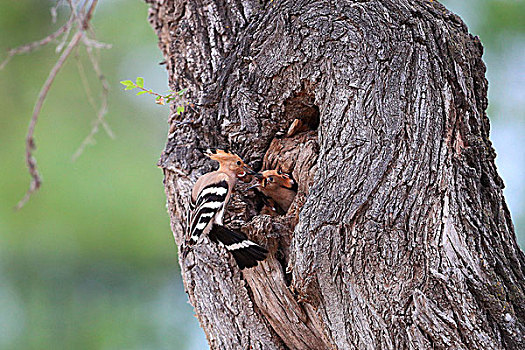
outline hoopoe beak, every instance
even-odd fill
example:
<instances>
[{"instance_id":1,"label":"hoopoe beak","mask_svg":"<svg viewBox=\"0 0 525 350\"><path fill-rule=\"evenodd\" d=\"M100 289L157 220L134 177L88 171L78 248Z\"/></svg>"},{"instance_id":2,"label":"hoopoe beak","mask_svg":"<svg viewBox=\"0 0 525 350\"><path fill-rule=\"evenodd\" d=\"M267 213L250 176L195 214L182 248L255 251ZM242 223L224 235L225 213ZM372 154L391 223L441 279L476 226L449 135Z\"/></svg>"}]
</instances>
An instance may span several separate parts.
<instances>
[{"instance_id":1,"label":"hoopoe beak","mask_svg":"<svg viewBox=\"0 0 525 350\"><path fill-rule=\"evenodd\" d=\"M253 175L251 176L255 175L255 177L257 173L248 167L246 166L243 167L243 168L247 175Z\"/></svg>"}]
</instances>

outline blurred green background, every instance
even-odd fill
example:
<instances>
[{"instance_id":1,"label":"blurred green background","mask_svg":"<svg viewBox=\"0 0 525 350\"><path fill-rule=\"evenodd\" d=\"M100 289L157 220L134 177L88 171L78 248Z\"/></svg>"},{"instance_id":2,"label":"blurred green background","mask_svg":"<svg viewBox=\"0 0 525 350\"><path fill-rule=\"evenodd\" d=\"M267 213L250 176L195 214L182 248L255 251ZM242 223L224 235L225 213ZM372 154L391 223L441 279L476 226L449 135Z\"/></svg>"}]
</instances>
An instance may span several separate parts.
<instances>
[{"instance_id":1,"label":"blurred green background","mask_svg":"<svg viewBox=\"0 0 525 350\"><path fill-rule=\"evenodd\" d=\"M75 59L71 58L59 75L46 100L36 131L37 159L44 181L43 187L20 212L12 208L27 190L29 180L24 161L24 137L38 92L58 56L54 44L30 54L15 57L0 74L0 203L0 349L204 349L207 345L182 288L176 258L176 251L166 214L161 171L155 165L166 139L168 107L154 105L152 98L123 91L118 81L143 76L147 86L159 91L167 91L167 79L156 37L147 21L147 6L139 0L100 0L93 22L99 40L113 45L113 49L101 51L102 68L111 85L107 119L117 137L113 141L102 130L96 137L96 144L88 147L75 163L70 159L93 125L95 112L86 100ZM486 49L487 74L490 82L489 113L492 123L491 136L498 154L497 166L507 186L505 194L512 213L521 246L525 246L525 228L523 175L525 171L525 6L524 2L495 0L449 0L444 3L466 21L472 33L479 35ZM50 8L55 2L39 0L0 1L0 60L5 57L7 49L39 39L55 30L64 18L65 8L59 8L58 24L51 24ZM95 98L101 92L81 50L79 60L83 63Z\"/></svg>"},{"instance_id":2,"label":"blurred green background","mask_svg":"<svg viewBox=\"0 0 525 350\"><path fill-rule=\"evenodd\" d=\"M113 141L101 130L96 136L96 144L87 147L78 160L72 162L72 156L91 129L96 113L87 101L75 58L71 57L58 76L46 100L36 130L37 160L45 184L21 211L15 212L13 207L26 191L29 179L24 162L24 137L37 95L57 57L55 44L32 53L15 57L0 74L1 105L0 131L0 349L206 349L206 342L182 287L174 244L166 211L161 170L155 166L166 139L168 107L156 105L151 97L124 91L118 81L143 76L147 86L161 92L167 91L167 79L156 37L147 20L148 6L141 1L113 1L101 0L92 21L99 40L113 45L112 50L101 50L101 66L111 86L107 119L116 136ZM42 38L62 24L68 8L60 6L57 24L51 24L50 9L55 2L38 0L0 1L0 60L4 58L7 49ZM83 49L79 54L96 101L101 90Z\"/></svg>"}]
</instances>

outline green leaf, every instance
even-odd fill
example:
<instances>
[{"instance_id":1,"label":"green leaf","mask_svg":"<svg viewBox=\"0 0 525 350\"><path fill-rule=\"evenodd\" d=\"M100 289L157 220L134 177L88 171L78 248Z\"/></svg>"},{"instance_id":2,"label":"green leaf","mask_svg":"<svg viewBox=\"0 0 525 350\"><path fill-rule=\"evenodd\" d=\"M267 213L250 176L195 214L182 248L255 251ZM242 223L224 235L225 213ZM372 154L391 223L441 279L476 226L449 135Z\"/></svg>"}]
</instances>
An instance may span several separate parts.
<instances>
[{"instance_id":1,"label":"green leaf","mask_svg":"<svg viewBox=\"0 0 525 350\"><path fill-rule=\"evenodd\" d=\"M137 77L136 80L136 84L137 86L142 88L144 85L144 78L142 77Z\"/></svg>"},{"instance_id":2,"label":"green leaf","mask_svg":"<svg viewBox=\"0 0 525 350\"><path fill-rule=\"evenodd\" d=\"M149 93L146 91L139 91L136 95L138 96L144 94Z\"/></svg>"},{"instance_id":3,"label":"green leaf","mask_svg":"<svg viewBox=\"0 0 525 350\"><path fill-rule=\"evenodd\" d=\"M135 86L133 85L129 85L127 86L126 86L125 90L131 90L135 88Z\"/></svg>"},{"instance_id":4,"label":"green leaf","mask_svg":"<svg viewBox=\"0 0 525 350\"><path fill-rule=\"evenodd\" d=\"M123 80L125 81L120 81L121 84L125 86L134 86L134 83L130 80Z\"/></svg>"},{"instance_id":5,"label":"green leaf","mask_svg":"<svg viewBox=\"0 0 525 350\"><path fill-rule=\"evenodd\" d=\"M177 92L178 95L181 96L189 89L187 88L185 88Z\"/></svg>"},{"instance_id":6,"label":"green leaf","mask_svg":"<svg viewBox=\"0 0 525 350\"><path fill-rule=\"evenodd\" d=\"M179 115L184 112L185 109L184 106L177 106L176 110L176 114Z\"/></svg>"}]
</instances>

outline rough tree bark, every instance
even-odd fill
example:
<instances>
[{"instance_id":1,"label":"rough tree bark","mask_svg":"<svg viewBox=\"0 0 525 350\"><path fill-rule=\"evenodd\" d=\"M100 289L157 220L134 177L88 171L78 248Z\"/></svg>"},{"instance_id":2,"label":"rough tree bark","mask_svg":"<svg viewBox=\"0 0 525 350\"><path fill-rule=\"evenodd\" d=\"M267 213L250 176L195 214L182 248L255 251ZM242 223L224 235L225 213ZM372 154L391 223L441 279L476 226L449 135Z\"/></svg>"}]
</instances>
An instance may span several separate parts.
<instances>
[{"instance_id":1,"label":"rough tree bark","mask_svg":"<svg viewBox=\"0 0 525 350\"><path fill-rule=\"evenodd\" d=\"M239 190L229 208L228 225L239 228L269 248L271 257L254 269L239 271L230 255L212 244L199 244L179 259L185 288L212 349L503 349L525 349L525 257L518 247L510 215L502 195L503 184L494 165L495 154L488 137L487 84L480 40L470 35L462 21L435 0L375 0L291 1L283 0L151 0L150 20L158 35L172 89L188 88L193 107L181 119L172 111L168 141L159 163L164 170L168 208L175 240L180 247L190 189L198 176L214 167L195 147L228 146L258 168L279 168L292 173L299 184L299 193L288 214L279 218L257 214L250 193ZM291 137L285 133L295 118L304 121L305 129Z\"/></svg>"}]
</instances>

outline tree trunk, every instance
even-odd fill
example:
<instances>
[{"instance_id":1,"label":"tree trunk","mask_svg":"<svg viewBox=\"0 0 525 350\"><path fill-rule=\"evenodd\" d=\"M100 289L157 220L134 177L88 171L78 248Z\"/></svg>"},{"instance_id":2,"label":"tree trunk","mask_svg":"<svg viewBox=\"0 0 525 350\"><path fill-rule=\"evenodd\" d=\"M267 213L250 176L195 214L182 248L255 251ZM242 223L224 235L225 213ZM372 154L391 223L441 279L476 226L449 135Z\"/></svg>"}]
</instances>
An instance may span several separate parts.
<instances>
[{"instance_id":1,"label":"tree trunk","mask_svg":"<svg viewBox=\"0 0 525 350\"><path fill-rule=\"evenodd\" d=\"M198 244L179 258L185 288L212 349L525 349L525 256L517 245L513 225L502 194L503 183L495 168L487 115L487 84L480 40L470 35L462 21L436 1L380 0L293 1L281 0L151 0L150 20L159 37L172 89L189 88L188 98L194 105L180 118L172 108L168 141L159 163L165 173L165 184L172 229L179 248L182 242L190 190L198 177L214 167L195 147L228 146L257 168L279 168L293 174L300 187L295 201L286 216L271 217L256 213L250 192L240 186L228 208L227 226L242 230L269 249L270 257L254 269L240 271L225 250L213 244ZM287 134L288 128L298 118L303 126L293 135Z\"/></svg>"}]
</instances>

